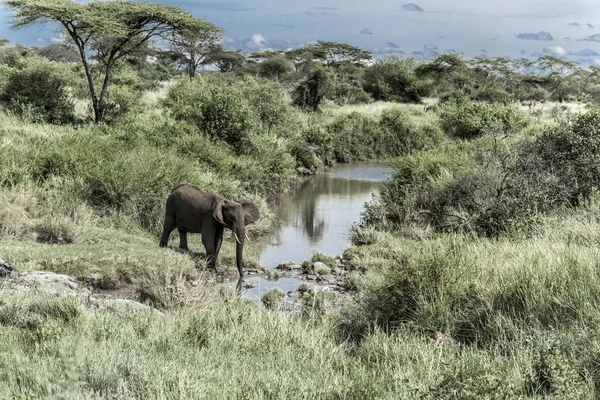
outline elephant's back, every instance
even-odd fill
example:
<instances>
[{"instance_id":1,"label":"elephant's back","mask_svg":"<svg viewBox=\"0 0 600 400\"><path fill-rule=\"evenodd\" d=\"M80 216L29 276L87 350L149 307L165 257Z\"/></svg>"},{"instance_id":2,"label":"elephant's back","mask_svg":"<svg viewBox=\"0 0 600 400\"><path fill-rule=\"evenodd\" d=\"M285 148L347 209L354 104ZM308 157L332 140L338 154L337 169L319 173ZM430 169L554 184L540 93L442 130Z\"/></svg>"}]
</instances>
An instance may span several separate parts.
<instances>
[{"instance_id":1,"label":"elephant's back","mask_svg":"<svg viewBox=\"0 0 600 400\"><path fill-rule=\"evenodd\" d=\"M187 184L182 184L175 188L172 192L167 202L167 208L174 215L177 227L189 232L200 232L202 228L202 220L208 217L212 218L214 203L218 200L216 195L204 192L196 186Z\"/></svg>"}]
</instances>

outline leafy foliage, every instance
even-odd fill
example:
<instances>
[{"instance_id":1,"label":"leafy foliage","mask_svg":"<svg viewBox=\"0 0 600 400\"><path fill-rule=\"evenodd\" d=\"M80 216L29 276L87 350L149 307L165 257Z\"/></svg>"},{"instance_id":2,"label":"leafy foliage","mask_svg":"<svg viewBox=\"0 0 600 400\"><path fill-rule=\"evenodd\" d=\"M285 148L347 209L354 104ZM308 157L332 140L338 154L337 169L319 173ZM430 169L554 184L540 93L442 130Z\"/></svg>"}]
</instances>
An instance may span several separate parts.
<instances>
[{"instance_id":1,"label":"leafy foliage","mask_svg":"<svg viewBox=\"0 0 600 400\"><path fill-rule=\"evenodd\" d=\"M4 102L9 109L33 121L42 121L59 124L70 123L75 121L73 100L70 94L69 87L72 81L72 72L66 67L56 65L43 60L36 59L22 70L13 72L9 77L0 96L0 101Z\"/></svg>"}]
</instances>

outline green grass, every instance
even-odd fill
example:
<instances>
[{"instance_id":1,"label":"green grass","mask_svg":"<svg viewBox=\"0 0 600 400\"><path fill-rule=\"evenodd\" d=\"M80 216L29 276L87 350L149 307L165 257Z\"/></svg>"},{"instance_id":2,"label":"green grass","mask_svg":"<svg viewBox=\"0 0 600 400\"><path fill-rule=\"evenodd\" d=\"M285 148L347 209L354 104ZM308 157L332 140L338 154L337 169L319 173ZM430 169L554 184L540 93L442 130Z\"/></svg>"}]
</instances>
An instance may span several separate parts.
<instances>
[{"instance_id":1,"label":"green grass","mask_svg":"<svg viewBox=\"0 0 600 400\"><path fill-rule=\"evenodd\" d=\"M267 160L251 154L238 156L220 142L211 142L192 127L174 121L160 105L168 88L144 96L144 115L128 116L115 127L59 127L27 123L0 111L0 257L21 270L45 270L77 277L83 286L91 286L99 295L126 296L161 309L165 316L122 310L105 311L89 310L75 299L47 297L40 293L18 294L0 286L0 398L134 398L281 399L294 398L353 399L410 399L593 398L600 381L600 274L598 270L600 235L600 202L594 200L576 209L558 209L545 215L528 235L516 232L493 239L440 231L414 221L400 225L391 223L371 224L352 233L356 245L344 252L349 264L351 285L359 290L339 311L327 312L328 294L306 293L299 314L273 312L233 293L230 284L220 285L206 269L199 235L190 235L191 254L158 247L164 202L171 187L183 179L234 198L248 195L261 207L261 220L248 231L253 240L269 232L276 219L266 200L271 192L294 187L293 168L280 161L290 141L299 139L300 132L284 135L267 134L251 139ZM428 173L450 178L455 168L471 165L475 143L444 140L436 146L437 153L410 153L396 164L412 174L408 179L428 179ZM378 124L390 104L377 103L368 106L324 107L324 113L296 115L299 126L325 129L341 116L361 111ZM422 106L395 106L420 135L439 123L435 110L424 113ZM234 245L226 241L220 258L221 268L234 268ZM334 267L333 258L317 253L306 267L319 260ZM66 238L70 244L44 244L44 238ZM257 257L247 245L245 263L257 263ZM370 208L365 215L376 220L378 210ZM176 248L177 238L174 233L170 245Z\"/></svg>"}]
</instances>

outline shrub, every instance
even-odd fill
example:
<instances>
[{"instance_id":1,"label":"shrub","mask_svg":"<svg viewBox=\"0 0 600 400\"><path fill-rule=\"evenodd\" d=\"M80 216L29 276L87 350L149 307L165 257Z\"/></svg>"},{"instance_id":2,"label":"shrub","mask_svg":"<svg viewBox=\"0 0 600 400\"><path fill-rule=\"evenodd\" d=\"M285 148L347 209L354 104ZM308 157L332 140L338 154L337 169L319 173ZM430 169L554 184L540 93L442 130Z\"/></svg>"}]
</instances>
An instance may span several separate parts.
<instances>
[{"instance_id":1,"label":"shrub","mask_svg":"<svg viewBox=\"0 0 600 400\"><path fill-rule=\"evenodd\" d=\"M351 112L353 113L340 115L327 128L331 136L331 146L333 150L335 159L340 162L348 162L366 160L376 158L377 154L377 149L376 140L380 134L378 121L373 117L356 112Z\"/></svg>"},{"instance_id":2,"label":"shrub","mask_svg":"<svg viewBox=\"0 0 600 400\"><path fill-rule=\"evenodd\" d=\"M520 154L518 144L506 139L501 146L494 136L473 145L454 143L433 151L421 151L396 162L396 171L391 180L385 183L379 203L370 206L365 213L365 220L372 223L385 220L394 223L416 222L441 231L455 231L470 232L494 237L507 232L528 232L533 228L542 214L552 210L564 203L560 198L562 191L553 189L560 187L552 184L552 177L534 165Z\"/></svg>"},{"instance_id":3,"label":"shrub","mask_svg":"<svg viewBox=\"0 0 600 400\"><path fill-rule=\"evenodd\" d=\"M336 161L347 162L396 157L402 155L437 144L443 140L443 133L433 125L424 125L418 126L412 121L411 117L404 109L391 108L384 111L379 120L371 116L356 112L339 115L327 128L329 135L324 135L320 138L321 152L326 154L331 152Z\"/></svg>"},{"instance_id":4,"label":"shrub","mask_svg":"<svg viewBox=\"0 0 600 400\"><path fill-rule=\"evenodd\" d=\"M309 77L297 85L293 94L293 104L303 109L304 109L316 112L317 111L322 100L329 95L332 87L331 78L329 71L322 67L318 67L313 71Z\"/></svg>"},{"instance_id":5,"label":"shrub","mask_svg":"<svg viewBox=\"0 0 600 400\"><path fill-rule=\"evenodd\" d=\"M104 115L104 119L106 123L113 123L121 119L126 115L140 110L141 102L141 93L130 86L126 85L122 85L112 84L109 88L107 94Z\"/></svg>"},{"instance_id":6,"label":"shrub","mask_svg":"<svg viewBox=\"0 0 600 400\"><path fill-rule=\"evenodd\" d=\"M238 88L234 86L222 87L202 79L196 79L192 81L182 80L170 90L164 103L176 119L189 123L197 127L212 138L222 140L232 147L238 153L248 153L250 145L250 134L258 128L258 117L247 100L243 97Z\"/></svg>"},{"instance_id":7,"label":"shrub","mask_svg":"<svg viewBox=\"0 0 600 400\"><path fill-rule=\"evenodd\" d=\"M363 78L365 91L373 96L374 100L402 102L419 103L422 97L430 94L429 83L416 76L415 70L418 65L414 59L400 59L393 57L383 60L379 60L374 64L366 69Z\"/></svg>"},{"instance_id":8,"label":"shrub","mask_svg":"<svg viewBox=\"0 0 600 400\"><path fill-rule=\"evenodd\" d=\"M197 127L211 138L222 140L228 144L239 154L249 154L253 152L251 135L262 135L266 131L285 136L290 136L285 130L293 130L297 122L297 116L293 108L286 104L280 87L271 83L260 83L251 78L247 78L228 85L209 79L182 80L170 90L164 103L176 119Z\"/></svg>"},{"instance_id":9,"label":"shrub","mask_svg":"<svg viewBox=\"0 0 600 400\"><path fill-rule=\"evenodd\" d=\"M278 80L282 78L293 71L293 65L291 61L287 59L284 55L276 55L271 57L270 57L258 64L258 69L259 75L266 78Z\"/></svg>"},{"instance_id":10,"label":"shrub","mask_svg":"<svg viewBox=\"0 0 600 400\"><path fill-rule=\"evenodd\" d=\"M25 68L10 75L0 96L0 100L4 102L10 110L35 122L46 122L58 124L70 123L75 120L73 101L69 93L70 78L71 74L68 69L57 64L35 59Z\"/></svg>"},{"instance_id":11,"label":"shrub","mask_svg":"<svg viewBox=\"0 0 600 400\"><path fill-rule=\"evenodd\" d=\"M285 298L285 294L282 289L278 288L273 288L267 292L261 297L261 301L264 307L269 310L275 310L279 309L281 302Z\"/></svg>"},{"instance_id":12,"label":"shrub","mask_svg":"<svg viewBox=\"0 0 600 400\"><path fill-rule=\"evenodd\" d=\"M380 121L381 131L381 136L376 146L381 154L386 154L390 156L396 156L408 154L416 150L432 147L440 143L444 139L444 135L437 124L424 124L417 126L412 121L410 116L406 110L398 108L388 108L382 112Z\"/></svg>"},{"instance_id":13,"label":"shrub","mask_svg":"<svg viewBox=\"0 0 600 400\"><path fill-rule=\"evenodd\" d=\"M593 192L600 187L600 109L594 109L585 114L575 115L561 122L557 126L548 129L529 146L525 149L523 157L528 157L531 162L527 170L546 171L549 176L546 180L551 183L556 195L563 193L572 204L577 204L580 199L589 199Z\"/></svg>"},{"instance_id":14,"label":"shrub","mask_svg":"<svg viewBox=\"0 0 600 400\"><path fill-rule=\"evenodd\" d=\"M465 139L472 139L482 135L492 129L500 129L505 132L516 132L528 126L530 120L522 110L515 104L488 103L468 100L464 98L455 98L444 103L441 108L440 117L444 131L449 134L455 137Z\"/></svg>"}]
</instances>

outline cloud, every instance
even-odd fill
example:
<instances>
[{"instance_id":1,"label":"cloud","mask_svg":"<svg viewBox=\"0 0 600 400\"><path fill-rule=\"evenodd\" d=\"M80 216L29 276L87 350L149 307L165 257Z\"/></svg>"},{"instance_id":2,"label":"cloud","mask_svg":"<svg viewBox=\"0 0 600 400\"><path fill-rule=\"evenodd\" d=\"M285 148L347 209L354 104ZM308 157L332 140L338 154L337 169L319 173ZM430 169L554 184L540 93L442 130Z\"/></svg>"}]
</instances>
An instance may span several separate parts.
<instances>
[{"instance_id":1,"label":"cloud","mask_svg":"<svg viewBox=\"0 0 600 400\"><path fill-rule=\"evenodd\" d=\"M530 56L536 58L542 57L544 54L539 52L535 52L530 55Z\"/></svg>"},{"instance_id":2,"label":"cloud","mask_svg":"<svg viewBox=\"0 0 600 400\"><path fill-rule=\"evenodd\" d=\"M267 41L262 34L257 33L247 40L244 47L250 50L260 50L265 48L269 45Z\"/></svg>"},{"instance_id":3,"label":"cloud","mask_svg":"<svg viewBox=\"0 0 600 400\"><path fill-rule=\"evenodd\" d=\"M577 52L571 54L573 55L583 57L592 57L599 56L600 54L593 50L589 49L584 49Z\"/></svg>"},{"instance_id":4,"label":"cloud","mask_svg":"<svg viewBox=\"0 0 600 400\"><path fill-rule=\"evenodd\" d=\"M431 44L427 44L423 46L424 53L425 52L433 52L438 50L438 46Z\"/></svg>"},{"instance_id":5,"label":"cloud","mask_svg":"<svg viewBox=\"0 0 600 400\"><path fill-rule=\"evenodd\" d=\"M570 26L577 27L581 27L581 24L580 24L576 22L573 22L568 24Z\"/></svg>"},{"instance_id":6,"label":"cloud","mask_svg":"<svg viewBox=\"0 0 600 400\"><path fill-rule=\"evenodd\" d=\"M288 29L293 28L296 26L289 24L275 24L274 26L277 27L284 28Z\"/></svg>"},{"instance_id":7,"label":"cloud","mask_svg":"<svg viewBox=\"0 0 600 400\"><path fill-rule=\"evenodd\" d=\"M485 49L481 49L480 52L482 53L486 53L489 52Z\"/></svg>"},{"instance_id":8,"label":"cloud","mask_svg":"<svg viewBox=\"0 0 600 400\"><path fill-rule=\"evenodd\" d=\"M520 51L521 56L522 55L526 55L527 53L527 51L523 49Z\"/></svg>"},{"instance_id":9,"label":"cloud","mask_svg":"<svg viewBox=\"0 0 600 400\"><path fill-rule=\"evenodd\" d=\"M373 33L370 29L366 28L365 28L361 30L360 33L366 35L373 35Z\"/></svg>"},{"instance_id":10,"label":"cloud","mask_svg":"<svg viewBox=\"0 0 600 400\"><path fill-rule=\"evenodd\" d=\"M525 40L529 40L548 41L552 41L553 39L552 35L550 33L543 31L541 31L537 33L519 33L515 35L517 38Z\"/></svg>"},{"instance_id":11,"label":"cloud","mask_svg":"<svg viewBox=\"0 0 600 400\"><path fill-rule=\"evenodd\" d=\"M402 6L405 11L417 12L421 12L425 11L418 5L414 3L409 3L407 4L403 4Z\"/></svg>"},{"instance_id":12,"label":"cloud","mask_svg":"<svg viewBox=\"0 0 600 400\"><path fill-rule=\"evenodd\" d=\"M276 50L286 50L294 48L300 45L298 41L290 39L267 39L263 34L257 33L250 37L240 39L230 38L225 38L224 42L229 49L246 51L251 52L255 51Z\"/></svg>"},{"instance_id":13,"label":"cloud","mask_svg":"<svg viewBox=\"0 0 600 400\"><path fill-rule=\"evenodd\" d=\"M600 42L600 34L595 34L581 40L585 41Z\"/></svg>"},{"instance_id":14,"label":"cloud","mask_svg":"<svg viewBox=\"0 0 600 400\"><path fill-rule=\"evenodd\" d=\"M386 42L386 47L380 48L370 49L371 53L375 55L401 55L406 54L404 50L403 52L398 45L394 43L390 42Z\"/></svg>"},{"instance_id":15,"label":"cloud","mask_svg":"<svg viewBox=\"0 0 600 400\"><path fill-rule=\"evenodd\" d=\"M53 37L49 40L53 43L61 43L64 41L59 37Z\"/></svg>"},{"instance_id":16,"label":"cloud","mask_svg":"<svg viewBox=\"0 0 600 400\"><path fill-rule=\"evenodd\" d=\"M594 27L595 26L589 23L588 23L585 25L589 28L593 29Z\"/></svg>"},{"instance_id":17,"label":"cloud","mask_svg":"<svg viewBox=\"0 0 600 400\"><path fill-rule=\"evenodd\" d=\"M413 51L412 54L414 56L420 57L424 57L425 55L426 54L422 51Z\"/></svg>"},{"instance_id":18,"label":"cloud","mask_svg":"<svg viewBox=\"0 0 600 400\"><path fill-rule=\"evenodd\" d=\"M569 51L564 48L560 46L548 46L550 47L546 47L541 51L545 54L547 54L557 56L561 56L568 55Z\"/></svg>"}]
</instances>

